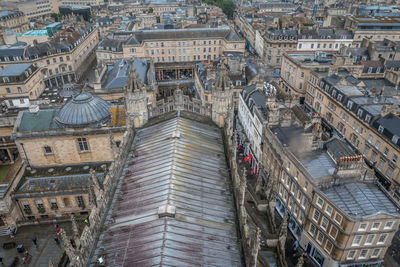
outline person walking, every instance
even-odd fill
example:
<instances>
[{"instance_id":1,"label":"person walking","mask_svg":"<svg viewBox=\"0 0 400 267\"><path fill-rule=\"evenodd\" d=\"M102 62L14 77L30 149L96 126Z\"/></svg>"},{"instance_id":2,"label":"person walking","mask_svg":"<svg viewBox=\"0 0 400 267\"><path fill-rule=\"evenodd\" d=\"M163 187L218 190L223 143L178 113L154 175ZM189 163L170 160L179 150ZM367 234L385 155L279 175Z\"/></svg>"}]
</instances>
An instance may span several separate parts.
<instances>
[{"instance_id":1,"label":"person walking","mask_svg":"<svg viewBox=\"0 0 400 267\"><path fill-rule=\"evenodd\" d=\"M58 237L56 236L55 235L54 239L58 246L59 244L60 246L60 242Z\"/></svg>"},{"instance_id":2,"label":"person walking","mask_svg":"<svg viewBox=\"0 0 400 267\"><path fill-rule=\"evenodd\" d=\"M37 237L35 236L33 236L32 239L33 244L37 247L38 246L37 243Z\"/></svg>"}]
</instances>

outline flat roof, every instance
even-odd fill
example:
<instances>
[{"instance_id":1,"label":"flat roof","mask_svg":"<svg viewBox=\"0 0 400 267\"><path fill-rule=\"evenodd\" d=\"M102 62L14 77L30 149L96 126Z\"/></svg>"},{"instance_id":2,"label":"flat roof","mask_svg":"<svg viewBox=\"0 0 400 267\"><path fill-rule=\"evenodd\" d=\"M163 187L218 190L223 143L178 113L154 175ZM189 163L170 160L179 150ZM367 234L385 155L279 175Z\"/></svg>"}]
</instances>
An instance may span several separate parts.
<instances>
[{"instance_id":1,"label":"flat roof","mask_svg":"<svg viewBox=\"0 0 400 267\"><path fill-rule=\"evenodd\" d=\"M0 70L0 77L3 77L16 76L20 75L32 65L30 64L27 63L23 64L16 64L8 66Z\"/></svg>"},{"instance_id":2,"label":"flat roof","mask_svg":"<svg viewBox=\"0 0 400 267\"><path fill-rule=\"evenodd\" d=\"M214 125L198 122L180 117L176 117L139 130L134 140L135 157L130 158L126 164L128 169L121 186L122 190L116 193L117 197L111 211L111 216L116 221L107 227L101 238L102 242L97 246L105 248L100 253L105 255L106 260L116 266L183 266L197 265L202 266L242 266L239 240L237 234L233 199L229 188L230 180L224 153L221 131ZM175 206L176 210L175 217L158 217L158 209L165 205ZM173 133L179 137L173 137Z\"/></svg>"},{"instance_id":3,"label":"flat roof","mask_svg":"<svg viewBox=\"0 0 400 267\"><path fill-rule=\"evenodd\" d=\"M338 185L334 185L322 191L328 198L331 201L350 216L367 217L382 213L386 213L395 216L399 216L399 214L396 206L375 183L352 182L354 183L347 183Z\"/></svg>"},{"instance_id":4,"label":"flat roof","mask_svg":"<svg viewBox=\"0 0 400 267\"><path fill-rule=\"evenodd\" d=\"M301 154L298 155L298 159L312 176L312 177L316 179L328 176L333 175L336 165L336 164L333 160L329 155L326 150L314 150L316 151L311 151L307 153Z\"/></svg>"}]
</instances>

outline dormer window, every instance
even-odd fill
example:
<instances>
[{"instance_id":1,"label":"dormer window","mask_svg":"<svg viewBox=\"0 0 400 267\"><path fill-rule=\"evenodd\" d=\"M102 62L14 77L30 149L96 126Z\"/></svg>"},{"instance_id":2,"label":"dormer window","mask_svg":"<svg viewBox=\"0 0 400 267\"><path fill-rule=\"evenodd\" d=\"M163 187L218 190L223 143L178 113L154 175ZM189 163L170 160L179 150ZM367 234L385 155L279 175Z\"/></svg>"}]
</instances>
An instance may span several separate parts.
<instances>
[{"instance_id":1,"label":"dormer window","mask_svg":"<svg viewBox=\"0 0 400 267\"><path fill-rule=\"evenodd\" d=\"M383 133L384 129L384 127L380 125L378 128L378 132Z\"/></svg>"},{"instance_id":2,"label":"dormer window","mask_svg":"<svg viewBox=\"0 0 400 267\"><path fill-rule=\"evenodd\" d=\"M353 102L352 101L348 101L347 106L350 110L351 109L353 105Z\"/></svg>"},{"instance_id":3,"label":"dormer window","mask_svg":"<svg viewBox=\"0 0 400 267\"><path fill-rule=\"evenodd\" d=\"M399 139L400 138L396 135L393 135L392 140L393 143L397 144L397 143Z\"/></svg>"},{"instance_id":4,"label":"dormer window","mask_svg":"<svg viewBox=\"0 0 400 267\"><path fill-rule=\"evenodd\" d=\"M367 123L370 123L371 119L371 117L368 113L368 115L366 115L365 120Z\"/></svg>"},{"instance_id":5,"label":"dormer window","mask_svg":"<svg viewBox=\"0 0 400 267\"><path fill-rule=\"evenodd\" d=\"M8 83L9 81L9 77L3 77L3 81L4 83Z\"/></svg>"},{"instance_id":6,"label":"dormer window","mask_svg":"<svg viewBox=\"0 0 400 267\"><path fill-rule=\"evenodd\" d=\"M363 112L360 108L357 112L357 116L361 117L363 113Z\"/></svg>"}]
</instances>

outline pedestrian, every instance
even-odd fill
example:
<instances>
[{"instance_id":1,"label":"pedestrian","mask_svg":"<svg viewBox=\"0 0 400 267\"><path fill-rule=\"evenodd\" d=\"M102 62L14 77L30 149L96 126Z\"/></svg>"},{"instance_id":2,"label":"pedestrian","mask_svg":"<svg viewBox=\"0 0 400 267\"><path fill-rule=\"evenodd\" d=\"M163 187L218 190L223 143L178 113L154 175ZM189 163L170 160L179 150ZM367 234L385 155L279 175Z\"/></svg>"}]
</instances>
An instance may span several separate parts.
<instances>
[{"instance_id":1,"label":"pedestrian","mask_svg":"<svg viewBox=\"0 0 400 267\"><path fill-rule=\"evenodd\" d=\"M58 246L59 244L60 246L60 242L57 236L55 237L54 238L54 239Z\"/></svg>"},{"instance_id":2,"label":"pedestrian","mask_svg":"<svg viewBox=\"0 0 400 267\"><path fill-rule=\"evenodd\" d=\"M59 231L60 231L58 227L56 230L57 235L58 233L59 235Z\"/></svg>"},{"instance_id":3,"label":"pedestrian","mask_svg":"<svg viewBox=\"0 0 400 267\"><path fill-rule=\"evenodd\" d=\"M38 246L37 243L37 238L38 237L34 236L32 237L32 241L36 247Z\"/></svg>"},{"instance_id":4,"label":"pedestrian","mask_svg":"<svg viewBox=\"0 0 400 267\"><path fill-rule=\"evenodd\" d=\"M88 226L89 224L89 220L87 218L84 220L84 224L85 222Z\"/></svg>"}]
</instances>

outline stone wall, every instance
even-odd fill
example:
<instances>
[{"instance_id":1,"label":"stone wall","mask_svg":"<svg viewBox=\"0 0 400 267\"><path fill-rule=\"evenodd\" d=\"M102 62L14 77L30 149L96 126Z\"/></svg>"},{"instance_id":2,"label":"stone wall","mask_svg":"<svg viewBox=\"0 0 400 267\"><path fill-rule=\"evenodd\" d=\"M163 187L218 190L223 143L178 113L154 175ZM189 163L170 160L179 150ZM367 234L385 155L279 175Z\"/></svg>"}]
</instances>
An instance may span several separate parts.
<instances>
[{"instance_id":1,"label":"stone wall","mask_svg":"<svg viewBox=\"0 0 400 267\"><path fill-rule=\"evenodd\" d=\"M123 137L121 146L115 154L113 163L112 163L102 185L92 179L89 188L89 195L91 208L91 212L89 216L89 225L85 226L77 241L81 245L77 248L65 247L66 252L70 260L70 266L80 267L88 265L96 247L99 236L103 228L106 218L108 209L112 202L116 187L121 178L123 173L124 164L128 156L131 152L131 148L135 133L133 125L133 121L131 117L127 123L127 130Z\"/></svg>"}]
</instances>

